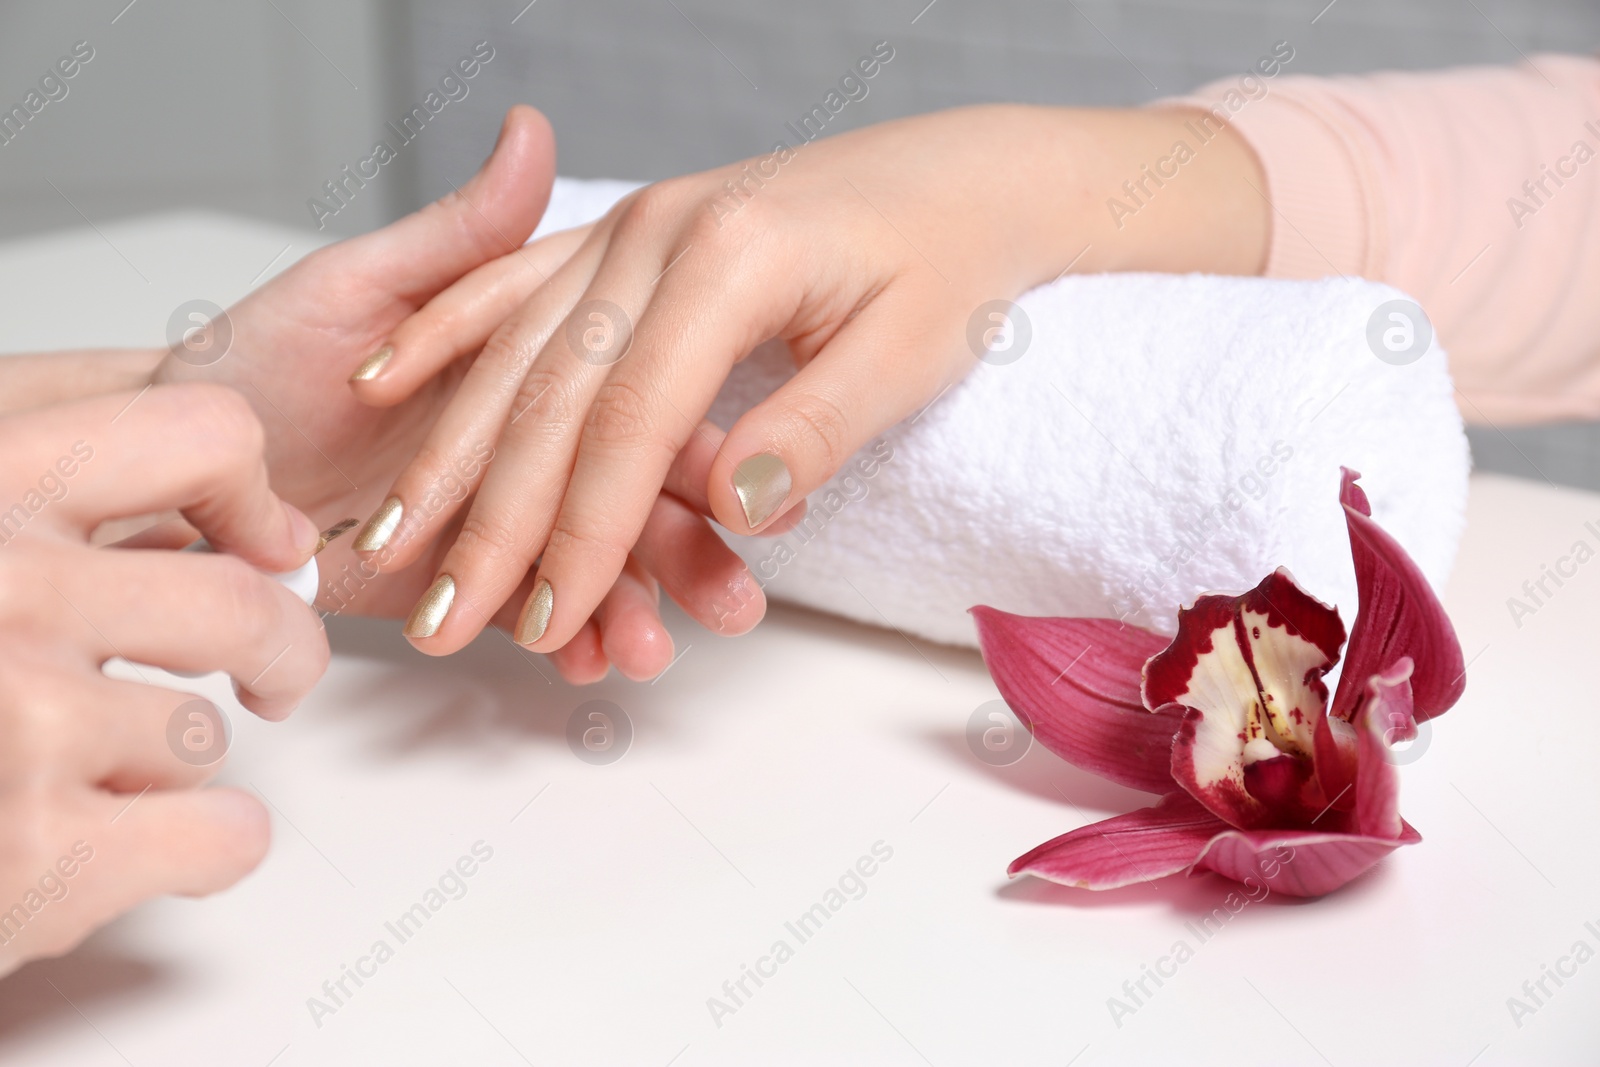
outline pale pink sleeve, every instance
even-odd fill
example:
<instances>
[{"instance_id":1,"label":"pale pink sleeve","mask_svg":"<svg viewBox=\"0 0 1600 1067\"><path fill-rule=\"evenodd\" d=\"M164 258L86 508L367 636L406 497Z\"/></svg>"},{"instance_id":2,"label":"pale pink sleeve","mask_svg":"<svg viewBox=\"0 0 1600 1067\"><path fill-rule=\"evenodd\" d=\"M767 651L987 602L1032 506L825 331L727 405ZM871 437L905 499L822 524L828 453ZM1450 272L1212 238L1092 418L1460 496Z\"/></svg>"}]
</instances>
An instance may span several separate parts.
<instances>
[{"instance_id":1,"label":"pale pink sleeve","mask_svg":"<svg viewBox=\"0 0 1600 1067\"><path fill-rule=\"evenodd\" d=\"M1515 68L1477 68L1332 78L1288 76L1262 80L1266 95L1243 97L1238 79L1219 81L1180 102L1213 108L1233 89L1231 120L1263 164L1273 215L1267 275L1296 278L1354 274L1391 284L1419 300L1450 355L1463 415L1475 422L1520 422L1600 417L1600 140L1600 62L1591 57L1540 55Z\"/></svg>"}]
</instances>

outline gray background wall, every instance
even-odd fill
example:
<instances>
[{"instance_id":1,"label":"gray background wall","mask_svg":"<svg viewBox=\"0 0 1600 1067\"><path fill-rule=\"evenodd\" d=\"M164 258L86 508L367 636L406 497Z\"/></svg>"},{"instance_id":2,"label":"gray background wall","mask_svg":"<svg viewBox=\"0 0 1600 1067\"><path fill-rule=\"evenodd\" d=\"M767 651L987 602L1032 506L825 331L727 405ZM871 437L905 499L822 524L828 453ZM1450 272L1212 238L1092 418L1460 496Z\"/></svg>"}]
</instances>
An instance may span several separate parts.
<instances>
[{"instance_id":1,"label":"gray background wall","mask_svg":"<svg viewBox=\"0 0 1600 1067\"><path fill-rule=\"evenodd\" d=\"M523 100L545 109L557 129L563 174L651 179L692 170L763 151L878 39L894 44L896 58L830 130L963 103L999 100L1108 105L1137 103L1242 69L1281 38L1295 45L1292 71L1313 73L1509 62L1539 50L1591 51L1600 46L1600 5L1590 0L1161 0L746 0L462 0L451 2L359 0L13 0L0 9L0 107L12 105L78 39L91 42L96 56L0 156L0 237L179 207L200 206L310 226L306 202L342 166L366 155L388 121L397 121L475 41L488 40L496 54L464 100L449 105L326 229L341 237L395 218L467 177L485 154L505 106ZM1479 465L1600 488L1600 433L1587 424L1523 431L1474 433Z\"/></svg>"}]
</instances>

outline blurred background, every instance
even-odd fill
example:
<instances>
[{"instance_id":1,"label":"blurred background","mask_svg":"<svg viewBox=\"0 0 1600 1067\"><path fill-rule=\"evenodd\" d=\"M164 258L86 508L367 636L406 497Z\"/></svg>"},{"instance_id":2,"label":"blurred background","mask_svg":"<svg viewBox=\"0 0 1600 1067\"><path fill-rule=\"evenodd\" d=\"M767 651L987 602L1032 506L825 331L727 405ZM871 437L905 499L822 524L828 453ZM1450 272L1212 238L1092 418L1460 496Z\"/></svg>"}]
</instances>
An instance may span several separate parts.
<instances>
[{"instance_id":1,"label":"blurred background","mask_svg":"<svg viewBox=\"0 0 1600 1067\"><path fill-rule=\"evenodd\" d=\"M1290 73L1332 73L1477 63L1509 64L1538 51L1588 52L1600 47L1600 4L1592 0L929 0L533 0L410 0L10 0L0 8L0 110L10 112L79 41L93 53L25 125L6 127L0 145L0 240L176 209L207 209L348 237L398 218L468 177L489 151L502 113L511 102L531 102L549 114L557 132L561 173L579 177L660 178L763 152L879 40L894 47L894 61L829 126L829 133L912 113L986 101L1127 105L1186 91L1208 80L1242 71L1281 39L1295 47ZM1600 489L1600 426L1585 423L1533 429L1489 428L1471 432L1479 467ZM428 121L405 128L405 117L474 50L488 58ZM399 147L375 177L335 202L324 185L369 156L380 138Z\"/></svg>"}]
</instances>

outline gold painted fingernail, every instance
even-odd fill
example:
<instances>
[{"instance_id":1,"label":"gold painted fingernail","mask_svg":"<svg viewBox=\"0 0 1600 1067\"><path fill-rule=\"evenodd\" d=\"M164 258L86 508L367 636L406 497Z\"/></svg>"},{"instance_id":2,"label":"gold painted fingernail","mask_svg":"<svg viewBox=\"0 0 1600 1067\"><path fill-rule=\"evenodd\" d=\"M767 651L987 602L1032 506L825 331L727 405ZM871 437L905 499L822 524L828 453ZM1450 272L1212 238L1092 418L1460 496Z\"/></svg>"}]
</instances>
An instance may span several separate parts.
<instances>
[{"instance_id":1,"label":"gold painted fingernail","mask_svg":"<svg viewBox=\"0 0 1600 1067\"><path fill-rule=\"evenodd\" d=\"M417 603L407 621L404 631L405 635L412 638L424 638L432 636L438 631L453 602L455 591L455 581L449 574L441 574Z\"/></svg>"},{"instance_id":2,"label":"gold painted fingernail","mask_svg":"<svg viewBox=\"0 0 1600 1067\"><path fill-rule=\"evenodd\" d=\"M349 381L353 382L373 380L381 373L394 354L393 345L385 345L365 359L361 365L351 374Z\"/></svg>"},{"instance_id":3,"label":"gold painted fingernail","mask_svg":"<svg viewBox=\"0 0 1600 1067\"><path fill-rule=\"evenodd\" d=\"M792 488L792 480L788 468L778 456L771 454L759 454L750 457L738 464L733 475L733 482L750 528L755 528L772 516L786 501Z\"/></svg>"},{"instance_id":4,"label":"gold painted fingernail","mask_svg":"<svg viewBox=\"0 0 1600 1067\"><path fill-rule=\"evenodd\" d=\"M398 497L391 496L376 510L363 527L352 547L356 552L375 552L385 547L402 520L404 512L403 504Z\"/></svg>"},{"instance_id":5,"label":"gold painted fingernail","mask_svg":"<svg viewBox=\"0 0 1600 1067\"><path fill-rule=\"evenodd\" d=\"M518 644L527 645L537 642L545 633L553 612L553 588L547 580L540 578L532 595L525 606L517 626L515 639Z\"/></svg>"}]
</instances>

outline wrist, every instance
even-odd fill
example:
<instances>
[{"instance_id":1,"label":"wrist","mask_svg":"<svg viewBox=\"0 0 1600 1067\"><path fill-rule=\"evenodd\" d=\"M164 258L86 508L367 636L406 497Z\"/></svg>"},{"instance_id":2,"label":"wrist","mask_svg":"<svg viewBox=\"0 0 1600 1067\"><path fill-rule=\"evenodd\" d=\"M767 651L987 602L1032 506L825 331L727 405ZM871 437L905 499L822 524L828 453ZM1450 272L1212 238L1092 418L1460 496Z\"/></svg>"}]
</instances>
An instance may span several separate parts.
<instances>
[{"instance_id":1,"label":"wrist","mask_svg":"<svg viewBox=\"0 0 1600 1067\"><path fill-rule=\"evenodd\" d=\"M1253 151L1234 130L1202 127L1197 109L1165 107L1146 109L1019 108L1020 135L1032 161L1021 187L1029 192L1016 202L1028 222L1015 233L1033 285L1053 279L1071 264L1072 272L1137 271L1258 275L1264 267L1272 227L1263 173Z\"/></svg>"}]
</instances>

